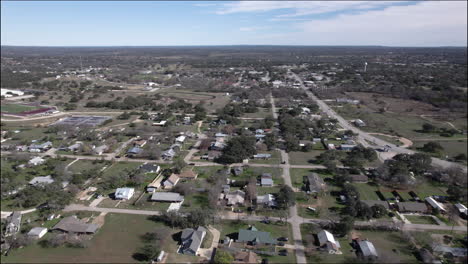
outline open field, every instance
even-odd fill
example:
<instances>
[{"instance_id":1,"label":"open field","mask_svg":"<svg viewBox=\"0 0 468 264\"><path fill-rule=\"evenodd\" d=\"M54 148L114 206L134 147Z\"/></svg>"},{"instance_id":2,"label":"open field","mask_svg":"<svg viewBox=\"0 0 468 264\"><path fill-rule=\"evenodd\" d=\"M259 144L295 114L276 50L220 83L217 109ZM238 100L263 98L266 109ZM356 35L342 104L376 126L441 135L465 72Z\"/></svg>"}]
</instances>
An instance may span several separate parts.
<instances>
[{"instance_id":1,"label":"open field","mask_svg":"<svg viewBox=\"0 0 468 264\"><path fill-rule=\"evenodd\" d=\"M445 158L445 156L452 158L457 155L462 154L468 155L468 143L467 141L463 139L457 140L445 140L445 141L441 139L434 142L438 142L443 148L443 149L440 154L438 153L428 153L428 154L439 157ZM418 149L422 147L422 146L431 141L423 140L416 140L418 141L414 141L413 149Z\"/></svg>"},{"instance_id":2,"label":"open field","mask_svg":"<svg viewBox=\"0 0 468 264\"><path fill-rule=\"evenodd\" d=\"M325 151L317 150L312 150L308 152L297 151L288 153L290 162L293 165L304 165L317 164L316 161L316 157ZM320 143L316 143L321 145L323 145Z\"/></svg>"},{"instance_id":3,"label":"open field","mask_svg":"<svg viewBox=\"0 0 468 264\"><path fill-rule=\"evenodd\" d=\"M105 218L105 224L90 241L90 246L86 248L69 248L65 247L51 248L43 248L36 243L25 248L13 251L8 257L2 257L2 263L36 263L40 262L45 263L80 263L84 262L93 263L133 263L138 262L133 256L143 244L140 236L155 229L157 227L162 227L164 224L148 220L147 216L119 214L107 214ZM177 248L177 242L169 238L162 248L171 255L174 255L171 262L178 261L193 261L197 258L188 256L173 254ZM175 234L179 230L174 230Z\"/></svg>"},{"instance_id":4,"label":"open field","mask_svg":"<svg viewBox=\"0 0 468 264\"><path fill-rule=\"evenodd\" d=\"M15 104L5 103L1 103L1 112L4 113L20 113L28 111L30 111L41 108L41 107L34 106L21 104Z\"/></svg>"},{"instance_id":5,"label":"open field","mask_svg":"<svg viewBox=\"0 0 468 264\"><path fill-rule=\"evenodd\" d=\"M280 164L281 160L281 157L279 151L275 151L262 151L257 153L267 154L271 154L271 158L269 159L249 159L249 163L258 164Z\"/></svg>"}]
</instances>

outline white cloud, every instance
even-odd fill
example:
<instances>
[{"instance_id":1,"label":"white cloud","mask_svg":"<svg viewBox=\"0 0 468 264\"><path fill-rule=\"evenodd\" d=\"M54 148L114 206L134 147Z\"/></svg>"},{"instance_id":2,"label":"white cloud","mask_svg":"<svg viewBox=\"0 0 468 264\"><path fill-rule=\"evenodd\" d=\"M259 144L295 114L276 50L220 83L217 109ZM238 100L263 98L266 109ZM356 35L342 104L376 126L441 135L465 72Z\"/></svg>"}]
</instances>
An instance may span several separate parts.
<instances>
[{"instance_id":1,"label":"white cloud","mask_svg":"<svg viewBox=\"0 0 468 264\"><path fill-rule=\"evenodd\" d=\"M440 2L428 1L409 6L397 6L389 7L384 10L372 11L356 14L342 14L333 18L296 23L291 26L289 33L257 36L257 41L263 43L313 45L381 45L404 46L437 46L448 45L467 46L467 1L444 1Z\"/></svg>"},{"instance_id":2,"label":"white cloud","mask_svg":"<svg viewBox=\"0 0 468 264\"><path fill-rule=\"evenodd\" d=\"M228 14L250 12L264 12L276 10L291 10L294 12L292 13L280 15L277 17L292 17L316 14L320 14L339 11L360 10L370 9L378 7L383 7L396 2L392 1L239 1L241 2L225 3L222 8L216 11L217 14Z\"/></svg>"}]
</instances>

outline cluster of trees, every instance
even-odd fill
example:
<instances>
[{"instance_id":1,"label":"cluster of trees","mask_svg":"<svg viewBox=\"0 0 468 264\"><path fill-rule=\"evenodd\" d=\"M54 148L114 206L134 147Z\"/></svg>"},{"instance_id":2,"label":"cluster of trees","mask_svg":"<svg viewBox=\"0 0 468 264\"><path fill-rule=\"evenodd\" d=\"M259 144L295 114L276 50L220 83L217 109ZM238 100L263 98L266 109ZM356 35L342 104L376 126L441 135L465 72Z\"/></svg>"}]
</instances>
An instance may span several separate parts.
<instances>
[{"instance_id":1,"label":"cluster of trees","mask_svg":"<svg viewBox=\"0 0 468 264\"><path fill-rule=\"evenodd\" d=\"M325 166L331 171L336 173L338 162L340 162L344 165L354 168L362 168L366 162L371 162L377 159L377 155L374 149L370 148L366 148L361 145L358 145L350 151L346 152L337 150L328 150L320 154L316 159Z\"/></svg>"},{"instance_id":2,"label":"cluster of trees","mask_svg":"<svg viewBox=\"0 0 468 264\"><path fill-rule=\"evenodd\" d=\"M360 200L359 192L354 186L348 183L344 183L342 192L347 198L346 202L346 206L343 210L343 214L348 216L361 218L368 220L372 218L379 218L385 215L387 211L383 205L376 205L370 206Z\"/></svg>"},{"instance_id":3,"label":"cluster of trees","mask_svg":"<svg viewBox=\"0 0 468 264\"><path fill-rule=\"evenodd\" d=\"M227 143L226 146L223 150L221 156L217 158L216 162L224 164L237 163L242 162L243 159L247 159L256 154L255 143L256 141L254 137L242 136L232 137Z\"/></svg>"},{"instance_id":4,"label":"cluster of trees","mask_svg":"<svg viewBox=\"0 0 468 264\"><path fill-rule=\"evenodd\" d=\"M81 236L77 236L73 234L58 234L56 233L51 236L50 236L46 239L42 240L39 242L42 247L47 248L56 248L64 245L68 247L75 248L85 248L89 246L91 240L87 240Z\"/></svg>"},{"instance_id":5,"label":"cluster of trees","mask_svg":"<svg viewBox=\"0 0 468 264\"><path fill-rule=\"evenodd\" d=\"M412 179L410 172L416 175L421 175L427 171L431 168L431 157L426 154L420 153L416 153L414 154L399 154L393 157L393 159L384 161L384 164L377 168L377 180L383 184L391 186L395 188L398 187L405 188L411 185L416 183L415 179Z\"/></svg>"},{"instance_id":6,"label":"cluster of trees","mask_svg":"<svg viewBox=\"0 0 468 264\"><path fill-rule=\"evenodd\" d=\"M421 132L426 133L438 133L441 135L439 136L451 137L460 132L457 129L453 128L446 128L444 127L440 128L432 124L428 123L424 123L422 126Z\"/></svg>"},{"instance_id":7,"label":"cluster of trees","mask_svg":"<svg viewBox=\"0 0 468 264\"><path fill-rule=\"evenodd\" d=\"M171 230L166 227L157 227L152 232L148 232L144 234L141 238L145 244L142 246L134 256L135 259L142 261L151 261L157 258L161 250L161 246L167 242L171 235Z\"/></svg>"},{"instance_id":8,"label":"cluster of trees","mask_svg":"<svg viewBox=\"0 0 468 264\"><path fill-rule=\"evenodd\" d=\"M177 212L172 211L163 213L161 216L154 216L153 219L157 221L161 221L163 222L172 228L189 228L187 227L196 228L199 226L206 226L213 221L214 217L214 211L206 208L203 210L193 210L184 215Z\"/></svg>"},{"instance_id":9,"label":"cluster of trees","mask_svg":"<svg viewBox=\"0 0 468 264\"><path fill-rule=\"evenodd\" d=\"M144 110L149 110L154 104L153 99L145 96L127 96L121 101L117 100L117 99L112 101L102 102L90 101L86 103L85 107L96 108L106 108L126 110L130 110L142 108Z\"/></svg>"}]
</instances>

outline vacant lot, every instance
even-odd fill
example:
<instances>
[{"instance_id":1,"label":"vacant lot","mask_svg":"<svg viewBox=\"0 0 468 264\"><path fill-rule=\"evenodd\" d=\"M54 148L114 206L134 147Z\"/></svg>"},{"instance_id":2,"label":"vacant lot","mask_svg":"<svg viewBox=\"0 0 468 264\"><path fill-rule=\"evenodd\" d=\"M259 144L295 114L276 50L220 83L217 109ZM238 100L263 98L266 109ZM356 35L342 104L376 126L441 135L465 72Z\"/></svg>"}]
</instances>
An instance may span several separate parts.
<instances>
[{"instance_id":1,"label":"vacant lot","mask_svg":"<svg viewBox=\"0 0 468 264\"><path fill-rule=\"evenodd\" d=\"M308 152L303 152L299 151L295 152L289 152L289 159L291 164L294 165L304 165L317 164L316 159L320 154L324 152L324 150L312 150ZM320 143L316 143L321 145L323 145Z\"/></svg>"},{"instance_id":2,"label":"vacant lot","mask_svg":"<svg viewBox=\"0 0 468 264\"><path fill-rule=\"evenodd\" d=\"M262 151L258 153L267 154L271 154L271 158L267 159L251 159L250 158L249 163L258 164L279 164L281 161L281 159L279 151Z\"/></svg>"},{"instance_id":3,"label":"vacant lot","mask_svg":"<svg viewBox=\"0 0 468 264\"><path fill-rule=\"evenodd\" d=\"M450 159L460 154L463 154L468 155L468 145L466 139L462 139L458 140L440 140L434 141L439 143L443 148L443 150L439 153L426 153L435 156L445 158L447 155ZM424 140L417 140L419 141L414 141L413 149L418 149L420 148L430 141Z\"/></svg>"},{"instance_id":4,"label":"vacant lot","mask_svg":"<svg viewBox=\"0 0 468 264\"><path fill-rule=\"evenodd\" d=\"M130 263L139 262L132 257L143 244L140 237L144 234L153 230L157 227L163 226L163 224L152 221L146 216L119 214L107 214L104 225L91 240L90 246L84 249L63 247L46 249L41 247L37 244L32 245L25 248L13 251L8 257L2 257L2 262L9 263L74 263ZM172 262L179 261L195 261L195 257L184 256L173 254L177 248L177 242L170 239L161 247L171 255L175 255L178 258L172 258ZM180 230L173 230L176 233Z\"/></svg>"},{"instance_id":5,"label":"vacant lot","mask_svg":"<svg viewBox=\"0 0 468 264\"><path fill-rule=\"evenodd\" d=\"M411 222L413 224L428 224L437 225L437 223L431 216L427 216L409 215L405 215L405 218Z\"/></svg>"}]
</instances>

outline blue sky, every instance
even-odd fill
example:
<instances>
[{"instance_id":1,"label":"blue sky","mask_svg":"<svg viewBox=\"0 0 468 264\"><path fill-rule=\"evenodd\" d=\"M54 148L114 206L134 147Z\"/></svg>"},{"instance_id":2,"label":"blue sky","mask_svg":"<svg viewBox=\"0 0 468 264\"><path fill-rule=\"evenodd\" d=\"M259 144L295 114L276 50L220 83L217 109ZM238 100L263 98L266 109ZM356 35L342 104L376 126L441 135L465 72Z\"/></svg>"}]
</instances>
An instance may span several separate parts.
<instances>
[{"instance_id":1,"label":"blue sky","mask_svg":"<svg viewBox=\"0 0 468 264\"><path fill-rule=\"evenodd\" d=\"M467 1L394 1L344 1L340 2L326 1L290 1L200 2L137 2L111 1L95 2L87 1L65 2L53 1L49 2L35 1L1 1L1 45L59 46L114 46L127 45L131 46L186 45L237 45L241 44L292 45L377 45L400 46L467 46Z\"/></svg>"}]
</instances>

